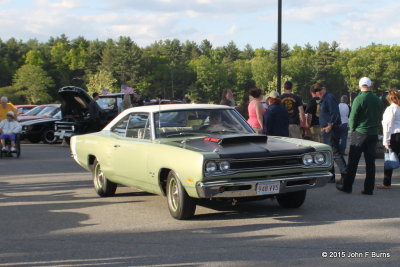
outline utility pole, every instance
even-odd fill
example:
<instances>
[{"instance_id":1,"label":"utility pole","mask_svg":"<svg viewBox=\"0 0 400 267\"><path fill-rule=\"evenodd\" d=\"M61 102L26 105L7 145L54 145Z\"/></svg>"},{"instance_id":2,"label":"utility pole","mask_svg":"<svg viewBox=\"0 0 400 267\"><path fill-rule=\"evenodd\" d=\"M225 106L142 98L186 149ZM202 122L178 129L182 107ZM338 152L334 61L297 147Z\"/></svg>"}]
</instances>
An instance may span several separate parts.
<instances>
[{"instance_id":1,"label":"utility pole","mask_svg":"<svg viewBox=\"0 0 400 267\"><path fill-rule=\"evenodd\" d=\"M281 36L282 26L282 0L278 0L278 38L277 49L278 47L277 56L277 90L280 94L281 92L281 64L282 44Z\"/></svg>"}]
</instances>

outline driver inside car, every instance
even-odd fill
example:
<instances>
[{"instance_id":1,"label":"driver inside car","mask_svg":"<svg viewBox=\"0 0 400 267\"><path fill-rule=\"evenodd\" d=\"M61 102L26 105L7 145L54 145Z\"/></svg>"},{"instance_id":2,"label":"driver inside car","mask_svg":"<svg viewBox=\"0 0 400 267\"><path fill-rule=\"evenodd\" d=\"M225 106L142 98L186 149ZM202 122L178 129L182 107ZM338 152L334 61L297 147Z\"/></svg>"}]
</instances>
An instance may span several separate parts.
<instances>
[{"instance_id":1,"label":"driver inside car","mask_svg":"<svg viewBox=\"0 0 400 267\"><path fill-rule=\"evenodd\" d=\"M206 130L213 132L214 131L222 131L226 130L230 128L229 124L228 124L222 119L222 115L221 111L215 110L216 111L211 111L209 117L209 125L206 126L205 129Z\"/></svg>"}]
</instances>

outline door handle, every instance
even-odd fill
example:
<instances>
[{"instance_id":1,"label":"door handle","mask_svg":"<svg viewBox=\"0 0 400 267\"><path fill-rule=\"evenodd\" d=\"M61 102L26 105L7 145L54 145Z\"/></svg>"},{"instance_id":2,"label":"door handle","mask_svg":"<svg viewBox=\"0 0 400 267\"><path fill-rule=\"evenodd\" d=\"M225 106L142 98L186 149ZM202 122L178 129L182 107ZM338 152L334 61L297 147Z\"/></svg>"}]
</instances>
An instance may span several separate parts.
<instances>
[{"instance_id":1,"label":"door handle","mask_svg":"<svg viewBox=\"0 0 400 267\"><path fill-rule=\"evenodd\" d=\"M115 149L116 148L120 147L120 145L114 145Z\"/></svg>"}]
</instances>

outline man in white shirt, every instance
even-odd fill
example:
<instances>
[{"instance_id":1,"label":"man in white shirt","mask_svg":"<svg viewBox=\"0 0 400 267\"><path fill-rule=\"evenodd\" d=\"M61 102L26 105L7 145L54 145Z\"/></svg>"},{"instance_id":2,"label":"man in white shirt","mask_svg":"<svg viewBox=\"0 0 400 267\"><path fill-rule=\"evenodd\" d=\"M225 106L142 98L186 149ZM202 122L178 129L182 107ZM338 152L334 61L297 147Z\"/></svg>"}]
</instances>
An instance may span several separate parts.
<instances>
[{"instance_id":1,"label":"man in white shirt","mask_svg":"<svg viewBox=\"0 0 400 267\"><path fill-rule=\"evenodd\" d=\"M350 111L350 107L348 104L348 99L347 95L343 95L341 98L341 102L339 105L339 110L341 118L340 134L339 143L339 152L343 155L345 155L346 145L347 145L348 131L348 124Z\"/></svg>"}]
</instances>

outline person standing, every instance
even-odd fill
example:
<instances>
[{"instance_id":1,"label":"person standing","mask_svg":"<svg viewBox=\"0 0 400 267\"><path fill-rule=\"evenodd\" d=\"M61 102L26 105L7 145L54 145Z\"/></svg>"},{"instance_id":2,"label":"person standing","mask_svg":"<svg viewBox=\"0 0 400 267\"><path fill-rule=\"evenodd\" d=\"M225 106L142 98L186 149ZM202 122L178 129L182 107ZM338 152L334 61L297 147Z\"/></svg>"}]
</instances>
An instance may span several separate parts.
<instances>
[{"instance_id":1,"label":"person standing","mask_svg":"<svg viewBox=\"0 0 400 267\"><path fill-rule=\"evenodd\" d=\"M91 120L90 127L90 131L95 132L100 131L103 125L101 118L102 112L102 111L101 107L98 105L97 101L99 98L99 94L96 92L92 94L92 96L93 98L89 104L89 108L90 122Z\"/></svg>"},{"instance_id":2,"label":"person standing","mask_svg":"<svg viewBox=\"0 0 400 267\"><path fill-rule=\"evenodd\" d=\"M333 157L335 162L339 168L341 176L341 181L346 175L346 171L347 165L343 157L340 153L339 148L340 127L341 123L339 109L338 104L333 94L327 92L326 87L319 83L314 90L317 96L321 98L320 105L320 115L319 117L320 129L323 143L330 145L332 149ZM333 175L331 180L329 182L335 183L335 170L333 163L331 171Z\"/></svg>"},{"instance_id":3,"label":"person standing","mask_svg":"<svg viewBox=\"0 0 400 267\"><path fill-rule=\"evenodd\" d=\"M305 117L303 105L302 101L300 97L292 93L292 89L293 83L287 80L284 84L284 94L281 95L281 102L286 109L289 115L289 133L291 138L297 138L301 139L302 137L300 126L300 123L305 121Z\"/></svg>"},{"instance_id":4,"label":"person standing","mask_svg":"<svg viewBox=\"0 0 400 267\"><path fill-rule=\"evenodd\" d=\"M386 149L391 149L398 155L400 152L400 95L397 89L392 89L388 94L387 99L390 105L386 109L383 115L382 125L383 129L383 144ZM383 184L376 187L379 189L391 189L391 181L393 170L391 169L384 169L384 175Z\"/></svg>"},{"instance_id":5,"label":"person standing","mask_svg":"<svg viewBox=\"0 0 400 267\"><path fill-rule=\"evenodd\" d=\"M263 131L265 135L280 136L289 137L289 116L285 108L281 103L279 93L275 91L271 91L268 97L268 103L269 105L267 109L264 114L263 127Z\"/></svg>"},{"instance_id":6,"label":"person standing","mask_svg":"<svg viewBox=\"0 0 400 267\"><path fill-rule=\"evenodd\" d=\"M235 107L235 103L232 90L229 88L228 88L223 91L222 96L220 103L221 105L225 105L233 107Z\"/></svg>"},{"instance_id":7,"label":"person standing","mask_svg":"<svg viewBox=\"0 0 400 267\"><path fill-rule=\"evenodd\" d=\"M14 118L17 119L17 115L18 113L14 106L10 103L8 103L8 99L6 96L2 96L0 100L0 121L1 121L7 118L7 115L9 111L12 111L14 114Z\"/></svg>"},{"instance_id":8,"label":"person standing","mask_svg":"<svg viewBox=\"0 0 400 267\"><path fill-rule=\"evenodd\" d=\"M343 95L341 98L341 103L339 104L339 108L341 119L340 134L339 145L340 153L345 156L346 145L347 147L348 129L348 120L351 108L348 104L348 99L347 95Z\"/></svg>"},{"instance_id":9,"label":"person standing","mask_svg":"<svg viewBox=\"0 0 400 267\"><path fill-rule=\"evenodd\" d=\"M351 139L347 170L347 174L342 183L337 184L337 189L346 193L351 193L359 162L362 152L364 155L366 166L366 177L364 183L364 189L361 194L372 195L373 193L375 181L375 153L382 116L383 105L381 100L371 91L372 81L367 77L362 77L359 82L360 93L354 100L350 114L349 121L349 126L351 133Z\"/></svg>"},{"instance_id":10,"label":"person standing","mask_svg":"<svg viewBox=\"0 0 400 267\"><path fill-rule=\"evenodd\" d=\"M312 97L309 101L306 107L305 113L306 121L307 134L312 141L321 142L321 134L319 122L320 106L320 99L316 94L315 89L318 88L322 88L322 84L318 83L312 85L310 89L310 93Z\"/></svg>"},{"instance_id":11,"label":"person standing","mask_svg":"<svg viewBox=\"0 0 400 267\"><path fill-rule=\"evenodd\" d=\"M262 131L263 123L263 115L266 109L263 107L261 101L263 97L262 90L258 88L253 88L249 90L249 95L253 98L250 102L248 106L248 113L249 117L248 122L256 132L260 134L264 131Z\"/></svg>"}]
</instances>

